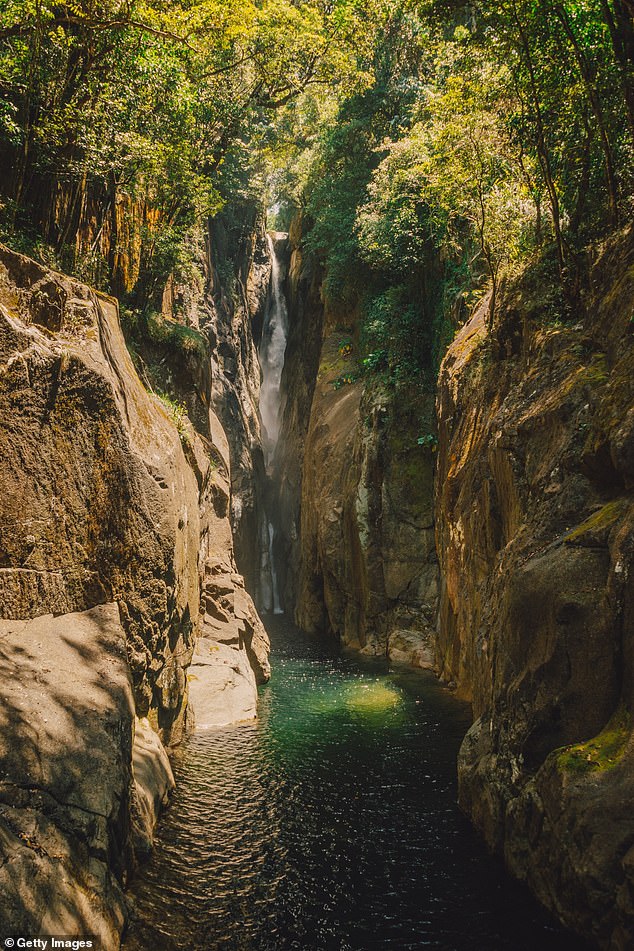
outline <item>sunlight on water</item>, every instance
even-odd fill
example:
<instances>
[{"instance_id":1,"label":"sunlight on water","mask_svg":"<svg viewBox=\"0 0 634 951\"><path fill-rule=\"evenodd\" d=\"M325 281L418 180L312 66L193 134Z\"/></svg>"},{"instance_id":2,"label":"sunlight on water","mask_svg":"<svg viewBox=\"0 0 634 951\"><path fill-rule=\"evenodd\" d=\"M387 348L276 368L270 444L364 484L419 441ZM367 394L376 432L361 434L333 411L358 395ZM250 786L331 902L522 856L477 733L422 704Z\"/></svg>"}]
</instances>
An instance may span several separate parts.
<instances>
[{"instance_id":1,"label":"sunlight on water","mask_svg":"<svg viewBox=\"0 0 634 951\"><path fill-rule=\"evenodd\" d=\"M377 718L381 726L395 725L394 718L384 719L390 711L396 712L403 703L403 693L385 679L377 679L372 681L360 680L351 682L341 681L310 691L310 698L306 704L306 712L325 717L347 717L351 715L372 720L371 726L377 726ZM324 729L330 729L327 724Z\"/></svg>"},{"instance_id":2,"label":"sunlight on water","mask_svg":"<svg viewBox=\"0 0 634 951\"><path fill-rule=\"evenodd\" d=\"M347 687L344 693L344 702L347 709L356 714L373 715L383 716L387 711L392 710L400 705L402 701L402 696L398 690L384 682L378 681L370 684L366 683L351 685Z\"/></svg>"}]
</instances>

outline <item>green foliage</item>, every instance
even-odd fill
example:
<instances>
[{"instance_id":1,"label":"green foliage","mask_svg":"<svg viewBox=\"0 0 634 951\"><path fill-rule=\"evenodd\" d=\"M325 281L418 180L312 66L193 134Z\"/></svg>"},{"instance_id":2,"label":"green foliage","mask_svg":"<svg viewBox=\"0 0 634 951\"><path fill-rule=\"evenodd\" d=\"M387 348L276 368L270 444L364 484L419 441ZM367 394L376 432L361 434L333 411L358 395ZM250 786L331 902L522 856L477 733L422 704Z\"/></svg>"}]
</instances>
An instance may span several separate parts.
<instances>
[{"instance_id":1,"label":"green foliage","mask_svg":"<svg viewBox=\"0 0 634 951\"><path fill-rule=\"evenodd\" d=\"M470 8L430 0L425 5L384 4L384 19L366 68L369 80L324 117L315 117L313 138L303 127L304 150L296 160L296 183L313 225L305 247L320 257L326 269L325 294L335 306L360 309L363 315L361 364L365 372L391 382L433 376L446 346L479 297L491 288L493 314L502 277L522 270L536 256L555 260L555 272L548 280L558 315L574 312L576 254L589 242L631 215L633 175L634 89L632 21L622 4L589 0L513 0Z\"/></svg>"},{"instance_id":2,"label":"green foliage","mask_svg":"<svg viewBox=\"0 0 634 951\"><path fill-rule=\"evenodd\" d=\"M184 355L195 355L203 361L207 356L207 340L202 333L192 328L179 323L171 319L167 319L156 313L152 313L146 317L147 333L149 338L153 343L164 345Z\"/></svg>"},{"instance_id":3,"label":"green foliage","mask_svg":"<svg viewBox=\"0 0 634 951\"><path fill-rule=\"evenodd\" d=\"M185 447L189 445L190 441L190 437L187 427L188 416L185 404L174 399L164 392L156 392L156 395L161 402L168 415L175 425L182 443Z\"/></svg>"},{"instance_id":4,"label":"green foliage","mask_svg":"<svg viewBox=\"0 0 634 951\"><path fill-rule=\"evenodd\" d=\"M141 0L89 0L45 5L29 0L9 0L0 7L0 162L11 171L0 185L6 201L0 212L0 229L8 237L31 221L40 238L58 253L67 245L72 269L78 270L99 245L105 248L114 289L132 290L137 270L150 298L178 258L180 241L194 222L218 212L228 198L246 197L267 150L277 135L275 115L307 91L337 84L349 89L357 82L356 51L360 29L371 0L307 0L299 5L291 0L183 0L171 4ZM126 253L133 263L126 268L121 259Z\"/></svg>"},{"instance_id":5,"label":"green foliage","mask_svg":"<svg viewBox=\"0 0 634 951\"><path fill-rule=\"evenodd\" d=\"M354 384L359 378L359 374L357 368L351 368L350 370L336 378L332 383L333 389L337 390L344 386Z\"/></svg>"},{"instance_id":6,"label":"green foliage","mask_svg":"<svg viewBox=\"0 0 634 951\"><path fill-rule=\"evenodd\" d=\"M419 376L428 366L431 349L429 328L421 317L420 306L407 283L401 283L367 296L363 306L362 345L364 354L362 365L366 372L382 378L387 382L398 384Z\"/></svg>"},{"instance_id":7,"label":"green foliage","mask_svg":"<svg viewBox=\"0 0 634 951\"><path fill-rule=\"evenodd\" d=\"M432 452L436 452L438 445L438 439L437 435L431 433L427 433L417 438L417 445L426 448L430 448Z\"/></svg>"},{"instance_id":8,"label":"green foliage","mask_svg":"<svg viewBox=\"0 0 634 951\"><path fill-rule=\"evenodd\" d=\"M344 302L352 300L359 268L358 249L354 228L357 206L362 199L369 179L373 143L371 133L363 119L363 108L366 104L364 95L350 105L350 114L340 116L338 124L324 137L320 159L316 161L312 175L307 185L308 212L315 224L307 236L306 248L324 260L327 268L323 291L329 299L336 302Z\"/></svg>"},{"instance_id":9,"label":"green foliage","mask_svg":"<svg viewBox=\"0 0 634 951\"><path fill-rule=\"evenodd\" d=\"M397 384L415 380L430 388L445 346L478 297L490 289L494 306L503 275L519 271L537 255L555 261L553 316L574 309L576 261L588 242L631 218L634 175L634 27L623 0L505 0L497 4L458 4L437 0L177 0L82 0L44 5L34 0L7 0L0 8L0 163L10 171L0 184L0 230L7 239L53 264L122 294L137 308L159 309L161 288L170 274L188 274L195 264L189 236L204 217L243 208L267 194L275 227L288 227L294 207L311 223L304 247L324 264L326 301L335 311L362 316L360 365L366 376ZM185 350L199 347L197 336L148 321L149 331Z\"/></svg>"}]
</instances>

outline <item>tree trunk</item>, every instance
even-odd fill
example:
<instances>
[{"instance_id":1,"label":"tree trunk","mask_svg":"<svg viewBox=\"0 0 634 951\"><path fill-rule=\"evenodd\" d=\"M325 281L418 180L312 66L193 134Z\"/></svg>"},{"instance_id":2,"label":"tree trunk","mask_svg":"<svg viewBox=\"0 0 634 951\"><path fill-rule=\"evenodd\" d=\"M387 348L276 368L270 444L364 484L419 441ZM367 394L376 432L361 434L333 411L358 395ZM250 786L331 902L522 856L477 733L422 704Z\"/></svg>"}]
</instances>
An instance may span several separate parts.
<instances>
[{"instance_id":1,"label":"tree trunk","mask_svg":"<svg viewBox=\"0 0 634 951\"><path fill-rule=\"evenodd\" d=\"M633 24L634 12L634 0L612 0L614 11L607 0L601 0L601 7L603 18L609 29L616 62L619 70L623 95L631 134L634 140L634 28Z\"/></svg>"},{"instance_id":2,"label":"tree trunk","mask_svg":"<svg viewBox=\"0 0 634 951\"><path fill-rule=\"evenodd\" d=\"M536 146L539 163L541 168L550 201L553 223L559 271L562 276L565 268L565 254L561 223L560 205L552 171L551 163L546 141L545 129L534 66L527 34L517 8L517 3L513 0L512 5L513 16L517 27L520 41L521 51L523 53L528 74L536 127Z\"/></svg>"},{"instance_id":3,"label":"tree trunk","mask_svg":"<svg viewBox=\"0 0 634 951\"><path fill-rule=\"evenodd\" d=\"M592 70L585 53L578 41L566 12L561 4L556 4L555 13L561 24L571 44L582 80L597 123L602 148L604 156L609 197L611 222L614 227L618 226L619 221L618 188L613 156L608 135L600 96L597 88L592 79Z\"/></svg>"}]
</instances>

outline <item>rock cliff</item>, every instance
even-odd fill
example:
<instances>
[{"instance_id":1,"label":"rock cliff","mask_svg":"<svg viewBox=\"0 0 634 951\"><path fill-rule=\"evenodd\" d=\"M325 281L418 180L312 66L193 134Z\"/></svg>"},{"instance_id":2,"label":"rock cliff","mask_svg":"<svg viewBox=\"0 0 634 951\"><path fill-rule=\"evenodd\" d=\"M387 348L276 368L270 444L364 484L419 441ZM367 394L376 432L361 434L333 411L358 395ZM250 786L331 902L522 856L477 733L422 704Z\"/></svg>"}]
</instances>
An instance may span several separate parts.
<instances>
[{"instance_id":1,"label":"rock cliff","mask_svg":"<svg viewBox=\"0 0 634 951\"><path fill-rule=\"evenodd\" d=\"M278 465L280 471L282 524L287 526L286 548L291 566L284 588L287 605L294 606L297 623L306 630L334 632L345 645L426 667L433 664L433 630L437 593L437 565L434 550L433 507L433 455L431 446L419 444L423 426L433 429L433 400L417 391L357 378L356 342L359 318L357 312L336 312L321 300L321 273L314 263L302 255L300 222L291 231L292 252L289 279L290 332L284 376L285 410Z\"/></svg>"},{"instance_id":2,"label":"rock cliff","mask_svg":"<svg viewBox=\"0 0 634 951\"><path fill-rule=\"evenodd\" d=\"M491 329L486 301L451 345L442 368L438 400L440 450L436 505L437 541L442 574L438 657L441 673L473 702L475 721L463 744L459 762L460 801L492 847L503 853L508 865L571 928L614 950L630 948L634 914L634 746L631 721L634 681L634 339L634 252L631 232L608 245L591 263L575 311L564 314L549 289L554 285L533 268L503 294Z\"/></svg>"},{"instance_id":3,"label":"rock cliff","mask_svg":"<svg viewBox=\"0 0 634 951\"><path fill-rule=\"evenodd\" d=\"M300 527L301 521L302 477L305 444L318 369L322 338L323 310L320 293L322 275L314 260L304 255L301 247L302 223L298 216L292 223L289 235L289 261L286 288L289 324L286 351L281 383L283 409L280 435L275 455L272 483L277 487L278 524L277 529L278 580L282 601L287 612L293 613L297 602L298 576L301 553Z\"/></svg>"},{"instance_id":4,"label":"rock cliff","mask_svg":"<svg viewBox=\"0 0 634 951\"><path fill-rule=\"evenodd\" d=\"M255 202L234 203L209 221L204 233L192 235L193 274L171 276L164 291L162 303L162 335L168 342L144 339L140 343L144 361L148 364L151 379L153 367L158 369L158 382L183 403L199 434L208 437L208 410L213 408L227 437L231 477L231 518L236 561L248 589L261 611L266 599L261 589L262 564L268 557L268 527L266 517L266 482L259 413L261 374L257 351L270 290L271 262L267 244L263 209ZM180 333L182 346L175 348L169 345L175 335ZM183 337L183 330L194 332L190 338Z\"/></svg>"},{"instance_id":5,"label":"rock cliff","mask_svg":"<svg viewBox=\"0 0 634 951\"><path fill-rule=\"evenodd\" d=\"M0 592L0 658L3 665L0 756L0 880L3 896L0 925L4 933L95 933L107 948L116 947L125 916L123 888L137 857L149 847L155 814L174 780L161 743L173 744L183 735L187 710L188 672L199 633L208 653L221 655L226 676L213 675L215 722L254 716L255 684L268 676L267 639L234 563L229 516L231 475L227 440L213 411L209 413L205 438L184 418L173 419L165 405L141 385L121 334L116 302L2 247L0 251Z\"/></svg>"}]
</instances>

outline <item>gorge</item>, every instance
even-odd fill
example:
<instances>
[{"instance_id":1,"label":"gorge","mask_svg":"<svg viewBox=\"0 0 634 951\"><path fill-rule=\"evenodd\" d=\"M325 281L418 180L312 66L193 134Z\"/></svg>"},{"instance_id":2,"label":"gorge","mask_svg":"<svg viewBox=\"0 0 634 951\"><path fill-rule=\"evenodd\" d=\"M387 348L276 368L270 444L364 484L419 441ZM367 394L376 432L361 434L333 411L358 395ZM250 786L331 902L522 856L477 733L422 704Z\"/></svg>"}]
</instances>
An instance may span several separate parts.
<instances>
[{"instance_id":1,"label":"gorge","mask_svg":"<svg viewBox=\"0 0 634 951\"><path fill-rule=\"evenodd\" d=\"M634 941L634 670L634 232L631 225L634 127L634 11L629 0L515 0L501 5L371 0L157 3L35 4L19 0L0 11L0 865L0 938L92 935L104 949L366 949L389 947L630 950Z\"/></svg>"}]
</instances>

